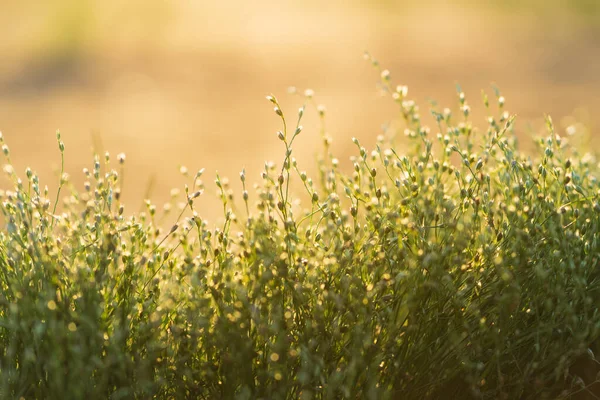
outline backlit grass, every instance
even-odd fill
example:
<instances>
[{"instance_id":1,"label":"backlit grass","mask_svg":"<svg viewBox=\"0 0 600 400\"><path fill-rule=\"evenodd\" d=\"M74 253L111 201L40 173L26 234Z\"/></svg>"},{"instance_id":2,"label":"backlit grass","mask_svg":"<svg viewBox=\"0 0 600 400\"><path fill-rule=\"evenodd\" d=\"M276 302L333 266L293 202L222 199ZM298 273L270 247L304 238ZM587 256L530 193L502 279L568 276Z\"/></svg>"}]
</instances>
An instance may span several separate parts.
<instances>
[{"instance_id":1,"label":"backlit grass","mask_svg":"<svg viewBox=\"0 0 600 400\"><path fill-rule=\"evenodd\" d=\"M305 112L327 113L321 108L313 110L313 93L305 93L306 105L297 112L282 109L276 97L268 97L281 124L282 159L278 165L267 163L259 183L251 187L242 171L243 193L235 193L223 178L215 180L223 202L224 223L214 228L194 202L205 191L200 170L183 189L184 201L165 216L149 199L145 212L129 215L120 200L120 178L126 165L125 155L98 157L84 173L87 180L83 188L73 188L62 170L59 193L52 199L31 169L20 175L11 165L9 147L1 141L14 187L1 193L1 207L5 222L0 238L0 398L95 399L111 398L302 399L543 398L585 393L592 381L572 371L582 356L594 362L593 345L600 333L599 204L598 164L591 154L583 154L555 129L549 117L547 134L537 140L538 150L526 155L517 149L513 117L504 108L504 98L498 93L483 100L490 118L478 128L469 120L470 105L459 90L459 111L431 110L437 124L424 127L418 106L409 99L407 87L392 85L388 71L381 71L381 87L393 97L403 118L410 146L398 146L395 138L380 137L374 149L366 149L355 138L356 151L351 172L341 170L325 139L325 151L314 179L303 172L301 160L294 159L293 142L302 139L302 118ZM171 229L161 229L164 218L173 220ZM57 134L60 154L69 153Z\"/></svg>"}]
</instances>

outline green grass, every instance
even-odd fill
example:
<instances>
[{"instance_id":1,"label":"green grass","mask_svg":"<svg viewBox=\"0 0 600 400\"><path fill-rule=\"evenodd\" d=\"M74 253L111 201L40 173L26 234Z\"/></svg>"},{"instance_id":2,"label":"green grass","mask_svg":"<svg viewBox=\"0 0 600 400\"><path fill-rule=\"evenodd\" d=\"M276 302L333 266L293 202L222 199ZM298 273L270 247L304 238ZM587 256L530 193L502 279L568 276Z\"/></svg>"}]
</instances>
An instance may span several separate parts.
<instances>
[{"instance_id":1,"label":"green grass","mask_svg":"<svg viewBox=\"0 0 600 400\"><path fill-rule=\"evenodd\" d=\"M180 214L163 216L149 200L146 212L128 216L119 198L125 156L96 158L82 190L75 190L62 170L59 195L52 199L29 168L21 179L11 166L9 148L2 142L14 188L1 193L1 208L6 222L0 236L0 398L92 399L106 398L303 399L543 398L585 393L592 381L574 372L580 359L596 362L591 349L600 333L600 260L598 166L591 155L580 155L577 146L568 143L578 135L561 138L548 118L548 136L537 139L537 150L528 155L517 150L513 116L506 112L501 94L483 100L490 119L479 129L468 120L470 108L460 90L458 112L431 110L435 123L431 128L423 126L419 107L408 98L405 87L394 88L386 71L381 72L381 86L395 101L405 124L408 143L400 152L397 139L380 137L371 152L354 139L358 154L352 158L354 171L341 171L325 137L325 150L318 166L318 179L310 179L293 156L292 143L302 139L301 119L305 112L317 112L324 121L325 109L311 109L315 99L309 92L299 113L285 114L275 97L268 96L283 127L278 134L284 148L280 165L266 164L260 183L250 190L242 171L243 193L234 193L224 178L215 180L223 202L224 223L216 228L201 218L194 202L204 191L200 170L186 188ZM161 230L161 218L172 218L172 229ZM66 148L57 134L61 156Z\"/></svg>"}]
</instances>

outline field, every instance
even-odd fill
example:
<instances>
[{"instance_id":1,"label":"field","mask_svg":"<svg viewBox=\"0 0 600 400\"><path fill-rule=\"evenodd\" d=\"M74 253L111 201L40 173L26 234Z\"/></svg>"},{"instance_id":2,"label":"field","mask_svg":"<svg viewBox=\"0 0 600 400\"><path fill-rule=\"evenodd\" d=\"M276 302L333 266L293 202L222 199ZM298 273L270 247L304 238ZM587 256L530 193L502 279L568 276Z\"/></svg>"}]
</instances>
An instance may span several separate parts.
<instances>
[{"instance_id":1,"label":"field","mask_svg":"<svg viewBox=\"0 0 600 400\"><path fill-rule=\"evenodd\" d=\"M600 77L599 9L594 2L483 2L476 8L465 3L399 2L264 3L141 2L120 3L66 0L53 5L7 4L0 18L6 62L0 65L0 136L5 176L0 194L3 229L0 233L0 392L2 398L405 399L481 399L598 398L600 302L600 187L596 154Z\"/></svg>"}]
</instances>

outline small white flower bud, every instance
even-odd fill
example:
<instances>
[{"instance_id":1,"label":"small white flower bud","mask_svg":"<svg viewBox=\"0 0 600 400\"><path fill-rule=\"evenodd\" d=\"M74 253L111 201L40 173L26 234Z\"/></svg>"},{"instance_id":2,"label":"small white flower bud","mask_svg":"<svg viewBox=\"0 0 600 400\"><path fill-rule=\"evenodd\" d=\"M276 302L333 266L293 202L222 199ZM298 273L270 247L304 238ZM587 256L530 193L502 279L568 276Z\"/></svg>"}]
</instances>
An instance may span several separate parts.
<instances>
[{"instance_id":1,"label":"small white flower bud","mask_svg":"<svg viewBox=\"0 0 600 400\"><path fill-rule=\"evenodd\" d=\"M319 105L317 108L317 110L320 116L323 117L326 111L326 107L323 105Z\"/></svg>"},{"instance_id":2,"label":"small white flower bud","mask_svg":"<svg viewBox=\"0 0 600 400\"><path fill-rule=\"evenodd\" d=\"M462 111L466 118L469 115L470 111L470 107L467 105L463 105L461 108Z\"/></svg>"},{"instance_id":3,"label":"small white flower bud","mask_svg":"<svg viewBox=\"0 0 600 400\"><path fill-rule=\"evenodd\" d=\"M398 85L396 88L396 93L400 96L405 98L408 92L408 87L405 85Z\"/></svg>"}]
</instances>

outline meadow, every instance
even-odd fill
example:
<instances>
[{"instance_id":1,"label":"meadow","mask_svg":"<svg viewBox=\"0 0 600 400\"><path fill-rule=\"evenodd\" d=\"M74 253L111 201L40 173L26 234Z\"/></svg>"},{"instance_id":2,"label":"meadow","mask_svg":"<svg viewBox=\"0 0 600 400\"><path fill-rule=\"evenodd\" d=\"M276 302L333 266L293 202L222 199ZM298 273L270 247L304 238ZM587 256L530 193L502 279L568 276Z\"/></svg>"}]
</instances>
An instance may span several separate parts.
<instances>
[{"instance_id":1,"label":"meadow","mask_svg":"<svg viewBox=\"0 0 600 400\"><path fill-rule=\"evenodd\" d=\"M346 139L355 147L348 170L341 167L325 127L328 113L311 90L295 92L303 106L287 109L271 94L265 102L280 127L271 139L280 144L279 162L265 162L258 184L239 172L240 190L234 190L229 180L217 174L215 182L204 183L205 171L180 171L187 183L162 207L147 198L143 211L130 210L120 197L131 177L123 181L130 155L98 154L82 173L84 184L75 185L64 167L70 148L58 131L56 148L61 160L57 194L52 194L32 169L15 169L7 135L0 140L12 189L0 193L4 225L0 240L0 398L94 399L155 398L252 399L424 399L454 398L495 399L587 398L596 395L597 341L600 331L600 237L598 162L577 125L560 132L548 115L545 130L526 151L519 148L524 136L515 129L517 118L506 109L504 97L496 88L472 100L458 86L455 106L423 108L369 54L365 57L378 71L380 89L402 118L403 128L380 135L371 149L363 146L358 138ZM322 150L310 176L311 163L295 155L294 146L308 134L302 123L308 114L318 118ZM198 202L216 187L222 208L222 218L208 218ZM482 103L487 117L482 125L471 121L471 104ZM433 126L422 122L430 114Z\"/></svg>"}]
</instances>

